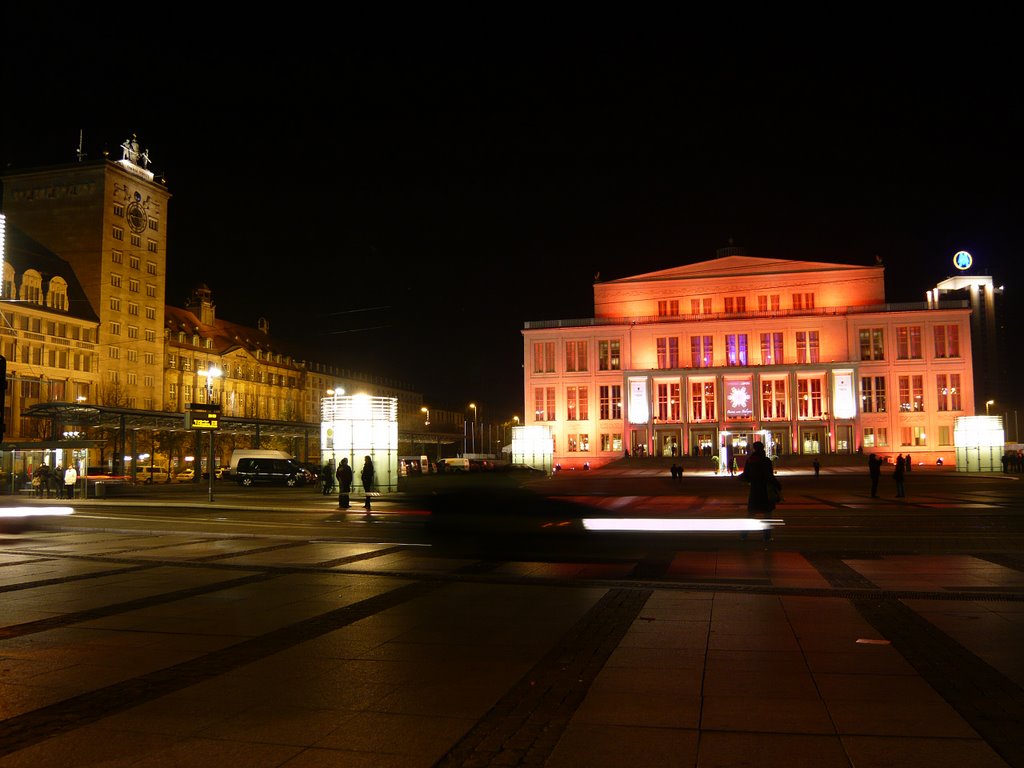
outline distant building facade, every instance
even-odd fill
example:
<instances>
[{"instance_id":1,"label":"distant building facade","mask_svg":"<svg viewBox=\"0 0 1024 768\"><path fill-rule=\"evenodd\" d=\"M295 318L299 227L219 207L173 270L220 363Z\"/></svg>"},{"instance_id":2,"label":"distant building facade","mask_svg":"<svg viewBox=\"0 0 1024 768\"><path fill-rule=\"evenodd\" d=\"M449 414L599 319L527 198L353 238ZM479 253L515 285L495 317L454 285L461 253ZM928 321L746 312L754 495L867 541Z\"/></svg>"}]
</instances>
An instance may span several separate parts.
<instances>
[{"instance_id":1,"label":"distant building facade","mask_svg":"<svg viewBox=\"0 0 1024 768\"><path fill-rule=\"evenodd\" d=\"M133 139L126 142L122 159L91 161L3 174L3 210L11 225L65 261L78 277L86 300L98 319L97 357L102 371L96 389L89 394L93 402L151 410L162 410L163 333L166 273L167 211L171 195L147 168L148 158Z\"/></svg>"},{"instance_id":2,"label":"distant building facade","mask_svg":"<svg viewBox=\"0 0 1024 768\"><path fill-rule=\"evenodd\" d=\"M960 300L966 301L971 309L971 329L975 391L975 408L979 413L985 411L986 402L994 401L1002 413L1005 408L1019 405L1019 398L1007 373L1006 361L1012 352L1006 344L1015 336L1006 324L1003 288L995 285L992 276L964 273L940 281L928 297L929 302Z\"/></svg>"},{"instance_id":3,"label":"distant building facade","mask_svg":"<svg viewBox=\"0 0 1024 768\"><path fill-rule=\"evenodd\" d=\"M218 318L212 291L205 285L196 286L183 308L166 304L168 189L148 170L149 158L133 138L122 145L122 158L5 172L3 176L3 213L7 221L7 260L3 266L3 292L0 298L0 350L7 361L8 392L5 404L6 442L59 439L45 420L21 416L30 407L51 402L85 403L155 414L183 414L190 404L207 404L207 373L214 365L223 375L210 381L223 415L252 420L258 436L260 422L305 423L318 435L322 398L334 389L398 398L400 431L440 451L442 434L423 432L423 395L397 382L305 358L286 341L271 337L269 320L259 319L256 328ZM312 444L294 447L299 458L316 460L320 449L315 438ZM447 412L438 407L434 412L436 422Z\"/></svg>"},{"instance_id":4,"label":"distant building facade","mask_svg":"<svg viewBox=\"0 0 1024 768\"><path fill-rule=\"evenodd\" d=\"M50 439L49 425L24 415L25 408L38 402L55 401L71 402L91 401L100 384L99 319L86 297L75 272L68 263L21 233L17 228L7 225L2 294L0 305L0 352L7 361L7 394L3 405L7 439Z\"/></svg>"},{"instance_id":5,"label":"distant building facade","mask_svg":"<svg viewBox=\"0 0 1024 768\"><path fill-rule=\"evenodd\" d=\"M709 261L594 284L594 317L586 320L527 322L524 328L524 383L526 424L549 426L554 444L553 461L563 467L598 466L626 455L711 457L730 463L746 454L755 440L762 440L775 455L852 453L909 454L917 461L953 463L954 419L975 412L971 336L971 310L965 301L886 304L883 265L862 266L751 257L734 252Z\"/></svg>"}]
</instances>

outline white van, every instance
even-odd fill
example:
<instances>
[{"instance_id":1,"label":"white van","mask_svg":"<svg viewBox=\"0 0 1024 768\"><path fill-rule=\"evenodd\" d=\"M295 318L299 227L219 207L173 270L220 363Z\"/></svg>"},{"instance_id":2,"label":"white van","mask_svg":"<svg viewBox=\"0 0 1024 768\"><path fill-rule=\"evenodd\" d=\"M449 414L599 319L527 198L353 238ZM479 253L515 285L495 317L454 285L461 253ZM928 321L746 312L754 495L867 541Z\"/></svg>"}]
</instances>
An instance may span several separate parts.
<instances>
[{"instance_id":1,"label":"white van","mask_svg":"<svg viewBox=\"0 0 1024 768\"><path fill-rule=\"evenodd\" d=\"M231 457L228 466L227 475L231 477L235 475L237 468L239 459L246 458L273 458L290 459L295 458L290 454L282 450L259 449L237 449L232 451Z\"/></svg>"},{"instance_id":2,"label":"white van","mask_svg":"<svg viewBox=\"0 0 1024 768\"><path fill-rule=\"evenodd\" d=\"M166 483L169 479L169 473L167 467L161 466L140 466L136 468L136 481L141 483L150 484Z\"/></svg>"}]
</instances>

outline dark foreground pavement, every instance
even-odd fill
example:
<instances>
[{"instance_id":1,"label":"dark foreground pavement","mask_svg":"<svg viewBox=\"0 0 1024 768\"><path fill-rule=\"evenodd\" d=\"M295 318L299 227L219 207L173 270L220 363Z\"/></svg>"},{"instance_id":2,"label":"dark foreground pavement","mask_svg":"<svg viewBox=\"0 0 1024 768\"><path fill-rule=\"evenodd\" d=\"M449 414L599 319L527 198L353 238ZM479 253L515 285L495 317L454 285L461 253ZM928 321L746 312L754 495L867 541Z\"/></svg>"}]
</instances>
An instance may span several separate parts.
<instances>
[{"instance_id":1,"label":"dark foreground pavement","mask_svg":"<svg viewBox=\"0 0 1024 768\"><path fill-rule=\"evenodd\" d=\"M387 521L415 513L415 496L381 500L374 521L353 514L339 523L333 500L298 494L234 498L226 491L206 513L177 528L172 511L204 505L183 495L139 498L132 518L101 519L102 505L79 502L80 522L45 519L46 527L0 536L0 766L665 766L958 766L1024 766L1024 560L1019 545L1020 483L1013 477L967 478L932 470L910 475L907 500L870 499L858 468L838 467L816 478L795 469L783 474L788 497L773 544L718 537L694 546L622 558L502 559L449 552L391 535ZM637 515L743 516L743 489L731 478L688 475L675 487L659 465L638 463L547 483L544 491Z\"/></svg>"}]
</instances>

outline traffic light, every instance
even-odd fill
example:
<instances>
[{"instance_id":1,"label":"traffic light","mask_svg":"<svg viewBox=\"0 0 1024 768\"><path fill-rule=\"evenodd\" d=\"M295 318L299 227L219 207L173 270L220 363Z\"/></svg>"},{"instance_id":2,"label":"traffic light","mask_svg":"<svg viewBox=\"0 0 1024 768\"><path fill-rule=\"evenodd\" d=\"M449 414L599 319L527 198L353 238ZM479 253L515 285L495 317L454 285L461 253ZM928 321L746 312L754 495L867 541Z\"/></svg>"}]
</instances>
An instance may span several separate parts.
<instances>
[{"instance_id":1,"label":"traffic light","mask_svg":"<svg viewBox=\"0 0 1024 768\"><path fill-rule=\"evenodd\" d=\"M0 441L4 439L5 429L4 418L6 399L7 382L6 375L6 359L0 354Z\"/></svg>"}]
</instances>

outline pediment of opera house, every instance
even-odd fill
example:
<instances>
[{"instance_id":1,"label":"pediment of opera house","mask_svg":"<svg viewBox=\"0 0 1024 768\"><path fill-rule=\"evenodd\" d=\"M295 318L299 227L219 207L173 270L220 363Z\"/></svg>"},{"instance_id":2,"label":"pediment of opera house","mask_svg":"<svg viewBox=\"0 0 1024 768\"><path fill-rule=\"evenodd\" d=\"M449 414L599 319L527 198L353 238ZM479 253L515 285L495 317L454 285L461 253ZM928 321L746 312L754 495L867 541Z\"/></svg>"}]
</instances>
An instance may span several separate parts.
<instances>
[{"instance_id":1,"label":"pediment of opera house","mask_svg":"<svg viewBox=\"0 0 1024 768\"><path fill-rule=\"evenodd\" d=\"M709 260L602 282L598 285L612 285L636 282L709 279L716 280L776 275L804 275L810 273L848 273L865 270L882 270L881 264L856 265L736 255L731 255Z\"/></svg>"},{"instance_id":2,"label":"pediment of opera house","mask_svg":"<svg viewBox=\"0 0 1024 768\"><path fill-rule=\"evenodd\" d=\"M594 316L601 319L614 318L664 316L701 316L732 311L725 308L725 299L745 298L745 308L737 311L742 314L753 309L760 295L785 310L820 310L824 308L879 305L885 302L884 269L880 262L867 266L730 255L704 262L593 284ZM693 310L694 301L700 301L702 309L708 301L712 309ZM666 314L662 306L675 303Z\"/></svg>"}]
</instances>

